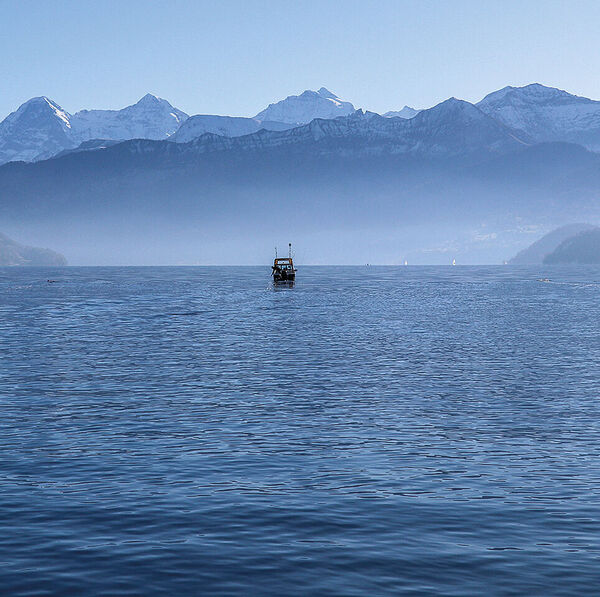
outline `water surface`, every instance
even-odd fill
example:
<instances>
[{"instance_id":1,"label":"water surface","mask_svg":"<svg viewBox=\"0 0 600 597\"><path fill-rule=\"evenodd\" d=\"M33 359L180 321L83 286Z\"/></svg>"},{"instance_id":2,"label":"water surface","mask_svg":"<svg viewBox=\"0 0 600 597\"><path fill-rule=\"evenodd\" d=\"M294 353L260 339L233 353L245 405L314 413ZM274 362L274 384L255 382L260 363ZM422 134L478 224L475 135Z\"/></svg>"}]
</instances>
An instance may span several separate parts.
<instances>
[{"instance_id":1,"label":"water surface","mask_svg":"<svg viewBox=\"0 0 600 597\"><path fill-rule=\"evenodd\" d=\"M269 282L269 268L126 268L0 269L0 584L9 595L290 595L578 595L595 593L600 583L600 336L600 268L426 267L300 267L295 288L273 289Z\"/></svg>"}]
</instances>

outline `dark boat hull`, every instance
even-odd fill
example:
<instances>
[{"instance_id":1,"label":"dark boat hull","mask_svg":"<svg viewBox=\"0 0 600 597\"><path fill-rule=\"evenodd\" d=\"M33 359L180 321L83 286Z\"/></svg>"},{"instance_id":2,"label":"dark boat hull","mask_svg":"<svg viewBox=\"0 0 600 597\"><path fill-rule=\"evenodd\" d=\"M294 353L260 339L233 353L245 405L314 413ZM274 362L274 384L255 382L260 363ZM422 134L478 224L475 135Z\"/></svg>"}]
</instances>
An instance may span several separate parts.
<instances>
[{"instance_id":1,"label":"dark boat hull","mask_svg":"<svg viewBox=\"0 0 600 597\"><path fill-rule=\"evenodd\" d=\"M282 275L275 273L273 276L273 281L276 283L281 283L294 282L295 280L295 274L283 275Z\"/></svg>"}]
</instances>

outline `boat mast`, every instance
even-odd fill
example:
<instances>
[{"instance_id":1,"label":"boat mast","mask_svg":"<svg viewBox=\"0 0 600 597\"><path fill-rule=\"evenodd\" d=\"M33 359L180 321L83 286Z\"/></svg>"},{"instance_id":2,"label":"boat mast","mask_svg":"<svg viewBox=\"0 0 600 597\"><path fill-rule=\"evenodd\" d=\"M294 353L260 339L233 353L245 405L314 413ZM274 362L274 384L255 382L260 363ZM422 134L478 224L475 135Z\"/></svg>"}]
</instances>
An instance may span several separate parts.
<instances>
[{"instance_id":1,"label":"boat mast","mask_svg":"<svg viewBox=\"0 0 600 597\"><path fill-rule=\"evenodd\" d=\"M291 250L292 245L293 244L289 243L289 257L291 260L292 256L292 248Z\"/></svg>"}]
</instances>

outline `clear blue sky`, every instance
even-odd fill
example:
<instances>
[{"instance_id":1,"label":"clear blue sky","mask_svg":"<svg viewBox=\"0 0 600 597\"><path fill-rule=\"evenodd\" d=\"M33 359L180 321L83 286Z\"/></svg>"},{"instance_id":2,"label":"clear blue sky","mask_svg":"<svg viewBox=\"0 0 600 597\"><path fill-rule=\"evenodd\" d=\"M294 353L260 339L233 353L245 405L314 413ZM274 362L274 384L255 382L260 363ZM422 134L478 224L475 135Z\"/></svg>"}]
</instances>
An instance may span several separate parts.
<instances>
[{"instance_id":1,"label":"clear blue sky","mask_svg":"<svg viewBox=\"0 0 600 597\"><path fill-rule=\"evenodd\" d=\"M48 95L70 112L83 108L119 108L134 102L147 92L162 96L189 113L253 115L271 102L308 88L324 86L358 106L380 112L408 105L425 108L451 96L477 102L486 93L509 84L516 85L539 82L600 99L600 54L599 49L600 1L506 0L389 0L375 1L279 0L194 0L0 0L0 119L32 96Z\"/></svg>"}]
</instances>

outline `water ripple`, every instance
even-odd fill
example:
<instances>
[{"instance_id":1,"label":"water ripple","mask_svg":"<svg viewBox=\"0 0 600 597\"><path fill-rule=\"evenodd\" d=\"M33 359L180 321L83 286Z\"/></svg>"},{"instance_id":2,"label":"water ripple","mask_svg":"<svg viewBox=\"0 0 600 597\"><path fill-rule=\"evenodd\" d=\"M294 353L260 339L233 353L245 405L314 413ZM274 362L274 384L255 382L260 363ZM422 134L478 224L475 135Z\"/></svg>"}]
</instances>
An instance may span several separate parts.
<instances>
[{"instance_id":1,"label":"water ripple","mask_svg":"<svg viewBox=\"0 0 600 597\"><path fill-rule=\"evenodd\" d=\"M0 268L0 478L0 576L4 595L159 595L170 594L261 595L593 595L600 582L600 378L599 268L395 268L304 268L294 288L274 289L268 283L269 268Z\"/></svg>"}]
</instances>

